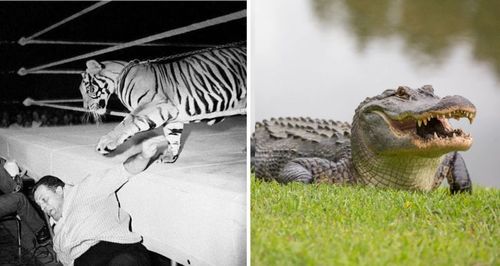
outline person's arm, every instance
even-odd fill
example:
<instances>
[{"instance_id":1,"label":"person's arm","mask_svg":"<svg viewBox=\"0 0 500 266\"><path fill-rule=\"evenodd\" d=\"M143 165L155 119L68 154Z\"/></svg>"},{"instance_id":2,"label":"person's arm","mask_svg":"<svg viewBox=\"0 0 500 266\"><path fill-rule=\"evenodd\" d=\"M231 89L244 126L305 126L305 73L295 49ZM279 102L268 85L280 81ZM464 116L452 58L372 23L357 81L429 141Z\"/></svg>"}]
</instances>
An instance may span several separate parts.
<instances>
[{"instance_id":1,"label":"person's arm","mask_svg":"<svg viewBox=\"0 0 500 266\"><path fill-rule=\"evenodd\" d=\"M147 168L150 163L151 159L155 156L158 150L158 145L162 142L166 141L164 136L158 136L147 140L143 142L142 147L142 151L139 153L128 158L124 163L124 167L130 174L134 175L139 173L143 171Z\"/></svg>"},{"instance_id":2,"label":"person's arm","mask_svg":"<svg viewBox=\"0 0 500 266\"><path fill-rule=\"evenodd\" d=\"M164 135L146 140L142 143L142 151L128 158L124 163L108 169L102 172L92 173L83 179L78 185L82 187L88 187L89 190L94 191L89 196L100 194L107 194L114 193L125 183L133 176L140 173L148 167L151 161L155 156L158 151L158 145L161 143L166 141Z\"/></svg>"}]
</instances>

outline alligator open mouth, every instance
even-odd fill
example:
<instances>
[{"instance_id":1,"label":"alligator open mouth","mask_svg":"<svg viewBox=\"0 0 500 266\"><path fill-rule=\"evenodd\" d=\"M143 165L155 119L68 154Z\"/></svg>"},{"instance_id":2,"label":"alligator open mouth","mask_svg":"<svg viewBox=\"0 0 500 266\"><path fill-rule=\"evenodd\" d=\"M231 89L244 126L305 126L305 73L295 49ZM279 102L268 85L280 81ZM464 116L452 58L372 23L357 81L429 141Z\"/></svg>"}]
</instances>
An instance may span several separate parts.
<instances>
[{"instance_id":1,"label":"alligator open mouth","mask_svg":"<svg viewBox=\"0 0 500 266\"><path fill-rule=\"evenodd\" d=\"M392 117L378 110L374 112L381 115L390 126L395 135L400 136L410 136L414 144L420 148L427 148L439 146L451 146L460 149L468 149L472 143L472 137L461 129L454 129L447 120L453 118L458 120L461 118L467 118L471 124L475 118L476 112L474 108L453 108L451 109L435 110L413 115L408 115L402 118Z\"/></svg>"}]
</instances>

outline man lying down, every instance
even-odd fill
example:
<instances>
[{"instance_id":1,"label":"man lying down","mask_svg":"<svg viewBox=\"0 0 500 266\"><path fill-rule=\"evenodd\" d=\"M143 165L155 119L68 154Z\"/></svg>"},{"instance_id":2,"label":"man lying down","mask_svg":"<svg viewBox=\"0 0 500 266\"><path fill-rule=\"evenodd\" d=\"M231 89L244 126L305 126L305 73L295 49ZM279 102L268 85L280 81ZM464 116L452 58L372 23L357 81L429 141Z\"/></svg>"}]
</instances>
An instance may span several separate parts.
<instances>
[{"instance_id":1,"label":"man lying down","mask_svg":"<svg viewBox=\"0 0 500 266\"><path fill-rule=\"evenodd\" d=\"M105 171L98 175L89 175L76 185L66 184L57 177L48 175L43 177L35 184L33 191L35 200L44 212L50 216L55 223L53 241L55 250L61 262L65 265L151 265L147 250L142 244L142 239L140 235L129 230L130 215L120 208L115 192L133 176L141 172L147 168L158 150L158 144L165 139L161 136L144 141L141 152L128 158L123 164Z\"/></svg>"}]
</instances>

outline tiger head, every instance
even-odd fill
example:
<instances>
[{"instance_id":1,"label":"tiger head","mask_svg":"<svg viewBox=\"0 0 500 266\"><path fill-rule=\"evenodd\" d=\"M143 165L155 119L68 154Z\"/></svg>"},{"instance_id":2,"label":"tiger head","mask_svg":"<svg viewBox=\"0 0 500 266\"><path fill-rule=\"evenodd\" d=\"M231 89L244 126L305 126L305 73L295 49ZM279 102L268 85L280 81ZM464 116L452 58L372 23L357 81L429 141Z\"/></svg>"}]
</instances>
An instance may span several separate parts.
<instances>
[{"instance_id":1,"label":"tiger head","mask_svg":"<svg viewBox=\"0 0 500 266\"><path fill-rule=\"evenodd\" d=\"M106 111L107 104L110 97L116 90L117 79L127 62L115 61L104 61L100 63L94 60L89 60L86 64L87 68L85 72L82 73L82 81L79 88L82 95L84 108L89 109L94 115L103 115Z\"/></svg>"}]
</instances>

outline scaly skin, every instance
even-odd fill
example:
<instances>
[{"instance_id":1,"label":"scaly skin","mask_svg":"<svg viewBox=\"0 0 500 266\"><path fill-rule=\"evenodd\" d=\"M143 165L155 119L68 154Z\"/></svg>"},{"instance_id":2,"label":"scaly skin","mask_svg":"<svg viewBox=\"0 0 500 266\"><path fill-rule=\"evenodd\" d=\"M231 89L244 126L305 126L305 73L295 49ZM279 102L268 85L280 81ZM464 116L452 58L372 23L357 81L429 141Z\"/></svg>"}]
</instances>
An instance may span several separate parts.
<instances>
[{"instance_id":1,"label":"scaly skin","mask_svg":"<svg viewBox=\"0 0 500 266\"><path fill-rule=\"evenodd\" d=\"M313 183L364 184L373 186L425 191L430 191L438 187L446 177L452 193L466 191L471 191L471 181L464 162L458 151L468 150L472 143L472 137L459 129L452 129L446 118L468 118L471 124L477 110L471 102L460 96L449 96L441 98L435 95L432 86L425 86L415 90L405 87L400 87L396 90L387 90L377 96L368 98L359 105L354 116L352 126L347 123L325 120L305 118L276 118L257 123L252 141L252 163L257 177L266 180L275 180L282 183L294 181Z\"/></svg>"}]
</instances>

